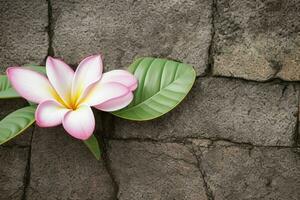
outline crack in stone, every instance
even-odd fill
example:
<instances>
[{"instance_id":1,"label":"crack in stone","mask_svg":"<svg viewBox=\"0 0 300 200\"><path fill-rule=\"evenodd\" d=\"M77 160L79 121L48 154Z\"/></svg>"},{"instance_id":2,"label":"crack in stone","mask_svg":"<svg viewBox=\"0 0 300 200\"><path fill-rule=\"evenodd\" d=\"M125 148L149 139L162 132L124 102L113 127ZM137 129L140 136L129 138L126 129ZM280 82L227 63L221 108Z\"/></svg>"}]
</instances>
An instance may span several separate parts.
<instances>
[{"instance_id":1,"label":"crack in stone","mask_svg":"<svg viewBox=\"0 0 300 200\"><path fill-rule=\"evenodd\" d=\"M262 148L267 148L288 149L299 149L300 147L300 146L292 146L272 145L261 145L253 144L249 142L239 142L235 141L225 138L219 138L199 137L195 137L175 138L160 139L146 138L136 138L132 137L128 138L124 138L106 137L105 140L119 141L126 142L130 142L151 143L167 143L165 144L171 143L187 145L185 144L191 144L193 140L206 140L210 141L210 143L209 147L214 146L229 146L227 147L234 146L241 146L253 148L253 147ZM219 144L223 142L229 143L225 145Z\"/></svg>"},{"instance_id":2,"label":"crack in stone","mask_svg":"<svg viewBox=\"0 0 300 200\"><path fill-rule=\"evenodd\" d=\"M271 148L286 149L290 149L299 148L299 146L291 146L273 145L258 145L247 142L239 142L224 138L200 138L201 141L201 139L210 140L212 142L210 146L215 146L213 145L222 146L241 146L253 148L255 147L260 148ZM217 144L220 142L226 142L233 145L227 145Z\"/></svg>"},{"instance_id":3,"label":"crack in stone","mask_svg":"<svg viewBox=\"0 0 300 200\"><path fill-rule=\"evenodd\" d=\"M101 138L100 141L102 149L102 154L101 154L104 166L106 170L109 175L112 182L114 191L114 195L113 199L115 200L119 200L118 197L119 190L119 186L118 184L111 168L111 162L109 158L108 151L108 140L105 139L104 134L101 134ZM101 115L101 121L102 125L110 127L113 127L113 121L112 119L105 115ZM113 131L113 129L111 130L104 128L104 131L108 131L109 132ZM105 134L107 134L106 132Z\"/></svg>"},{"instance_id":4,"label":"crack in stone","mask_svg":"<svg viewBox=\"0 0 300 200\"><path fill-rule=\"evenodd\" d=\"M212 77L217 78L221 78L231 80L237 80L246 83L262 84L266 83L279 84L299 84L299 81L289 81L283 80L279 78L275 78L264 80L256 80L248 79L241 77L237 77L222 75L216 75L208 74L205 76L199 76L196 78L208 78Z\"/></svg>"},{"instance_id":5,"label":"crack in stone","mask_svg":"<svg viewBox=\"0 0 300 200\"><path fill-rule=\"evenodd\" d=\"M110 177L113 185L114 193L114 200L118 200L119 186L118 184L111 168L110 160L108 155L106 146L107 146L106 142L103 141L104 144L106 144L102 146L103 153L102 154L102 158L104 165L104 166L106 169L106 170Z\"/></svg>"},{"instance_id":6,"label":"crack in stone","mask_svg":"<svg viewBox=\"0 0 300 200\"><path fill-rule=\"evenodd\" d=\"M30 145L26 145L14 144L8 144L10 145L6 145L0 146L0 148L5 148L9 149L16 148L25 149L30 147Z\"/></svg>"},{"instance_id":7,"label":"crack in stone","mask_svg":"<svg viewBox=\"0 0 300 200\"><path fill-rule=\"evenodd\" d=\"M212 8L211 15L211 39L210 44L208 48L208 60L207 62L208 64L204 74L204 76L211 76L212 74L213 69L214 65L214 48L215 30L215 16L217 12L217 0L213 0L211 10Z\"/></svg>"},{"instance_id":8,"label":"crack in stone","mask_svg":"<svg viewBox=\"0 0 300 200\"><path fill-rule=\"evenodd\" d=\"M207 199L208 200L215 200L214 195L207 181L207 176L205 171L202 165L202 160L201 156L202 156L202 152L203 151L199 150L201 155L200 156L200 158L198 157L196 152L194 148L195 147L191 147L191 152L194 156L197 162L197 168L199 171L201 175L203 181L203 185L206 193Z\"/></svg>"},{"instance_id":9,"label":"crack in stone","mask_svg":"<svg viewBox=\"0 0 300 200\"><path fill-rule=\"evenodd\" d=\"M46 60L47 56L54 56L54 50L52 45L53 41L54 32L53 21L52 8L52 4L51 0L47 0L48 6L48 24L47 28L48 38L48 50L46 58L45 58Z\"/></svg>"},{"instance_id":10,"label":"crack in stone","mask_svg":"<svg viewBox=\"0 0 300 200\"><path fill-rule=\"evenodd\" d=\"M27 164L26 166L24 175L23 180L23 194L21 200L26 200L27 198L27 193L30 182L31 174L31 159L32 149L32 145L33 137L35 129L35 125L33 125L32 132L31 131L30 146L28 148L28 155Z\"/></svg>"},{"instance_id":11,"label":"crack in stone","mask_svg":"<svg viewBox=\"0 0 300 200\"><path fill-rule=\"evenodd\" d=\"M297 94L298 92L297 97L297 104L298 108L297 106L298 109L296 115L297 115L296 118L295 130L293 140L294 138L294 145L295 147L299 146L299 138L300 140L299 135L299 118L300 112L299 114L300 108L299 109L300 103L300 93L298 89Z\"/></svg>"},{"instance_id":12,"label":"crack in stone","mask_svg":"<svg viewBox=\"0 0 300 200\"><path fill-rule=\"evenodd\" d=\"M111 137L107 137L104 139L111 140L127 142L140 142L157 143L169 143L184 144L189 143L191 142L187 140L192 138L184 138L180 139L176 138L160 139L146 138L138 138L134 137L122 138Z\"/></svg>"},{"instance_id":13,"label":"crack in stone","mask_svg":"<svg viewBox=\"0 0 300 200\"><path fill-rule=\"evenodd\" d=\"M289 81L278 78L279 77L272 78L265 80L257 80L247 79L242 77L238 77L222 75L212 75L211 73L203 76L197 76L197 78L207 78L211 77L218 78L222 78L226 79L235 80L243 81L247 83L252 83L261 84L266 83L283 84L299 84L299 81Z\"/></svg>"}]
</instances>

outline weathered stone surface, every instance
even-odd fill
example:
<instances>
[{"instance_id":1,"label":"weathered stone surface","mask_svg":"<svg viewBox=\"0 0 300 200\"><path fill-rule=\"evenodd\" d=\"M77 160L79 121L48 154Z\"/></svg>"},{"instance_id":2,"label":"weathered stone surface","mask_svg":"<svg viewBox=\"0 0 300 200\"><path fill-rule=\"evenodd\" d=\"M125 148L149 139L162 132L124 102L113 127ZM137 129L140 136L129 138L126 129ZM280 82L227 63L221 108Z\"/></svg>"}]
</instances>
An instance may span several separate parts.
<instances>
[{"instance_id":1,"label":"weathered stone surface","mask_svg":"<svg viewBox=\"0 0 300 200\"><path fill-rule=\"evenodd\" d=\"M141 138L164 139L175 139L187 137L221 138L238 142L252 143L258 145L269 145L290 146L294 144L293 139L296 129L298 105L298 95L293 85L284 85L272 83L261 83L249 82L238 80L232 80L225 78L205 78L197 80L195 85L188 97L180 106L165 116L153 121L145 122L132 122L116 118L115 121L115 133L114 137L121 138Z\"/></svg>"},{"instance_id":2,"label":"weathered stone surface","mask_svg":"<svg viewBox=\"0 0 300 200\"><path fill-rule=\"evenodd\" d=\"M247 79L262 81L267 80L273 77L278 77L287 80L300 80L300 20L300 0L289 0L285 1L275 0L258 1L246 0L218 0L216 4L215 26L214 55L214 63L213 74L217 75L239 77Z\"/></svg>"},{"instance_id":3,"label":"weathered stone surface","mask_svg":"<svg viewBox=\"0 0 300 200\"><path fill-rule=\"evenodd\" d=\"M0 147L0 159L1 163L0 168L0 200L21 200L23 195L24 183L24 177L26 170L28 155L29 148L7 147Z\"/></svg>"},{"instance_id":4,"label":"weathered stone surface","mask_svg":"<svg viewBox=\"0 0 300 200\"><path fill-rule=\"evenodd\" d=\"M28 106L28 104L25 100L20 98L21 99L0 99L0 118L1 120L9 114L17 110L26 106ZM19 135L6 143L2 144L5 146L17 145L22 146L30 146L30 142L32 134L33 128L34 127L30 127L27 129Z\"/></svg>"},{"instance_id":5,"label":"weathered stone surface","mask_svg":"<svg viewBox=\"0 0 300 200\"><path fill-rule=\"evenodd\" d=\"M83 143L70 137L61 127L43 129L36 127L32 145L32 151L30 151L32 128L10 142L0 147L0 200L67 200L116 200L245 200L296 200L300 199L300 149L295 146L300 147L299 98L300 85L295 82L274 81L267 83L250 82L231 78L237 77L258 81L265 81L276 77L290 81L300 81L300 0L257 0L193 0L143 1L139 0L99 1L93 0L5 1L0 1L0 74L8 65L30 63L41 64L48 51L74 65L87 55L102 52L107 70L128 66L135 57L146 56L167 57L192 64L196 67L197 75L205 75L209 58L208 52L211 44L213 54L212 75L217 76L226 76L230 78L199 78L192 91L180 106L165 116L149 122L132 122L116 118L113 125L110 116L103 117L103 123L97 123L97 132L107 132L108 151L104 161L96 161ZM0 119L18 108L27 105L24 100L0 100ZM50 43L47 36L48 13L51 20ZM210 42L215 31L214 42Z\"/></svg>"},{"instance_id":6,"label":"weathered stone surface","mask_svg":"<svg viewBox=\"0 0 300 200\"><path fill-rule=\"evenodd\" d=\"M87 1L68 1L52 0L54 24L54 29L53 46L55 55L63 58L68 62L72 64L79 62L79 59L93 53L103 52L106 65L106 69L126 67L132 62L134 58L142 56L152 56L167 57L180 60L195 65L198 75L204 74L207 65L208 57L208 50L211 38L211 13L212 1L208 0L172 1L134 1L136 0L129 1L125 0L113 1L108 0L102 1L89 0Z\"/></svg>"},{"instance_id":7,"label":"weathered stone surface","mask_svg":"<svg viewBox=\"0 0 300 200\"><path fill-rule=\"evenodd\" d=\"M45 129L37 128L35 132L32 144L31 167L31 176L30 183L27 194L27 199L34 200L39 200L47 197L47 200L63 200L67 199L98 200L106 200L113 199L113 190L112 181L105 168L102 159L101 161L97 161L82 142L72 138L61 128L49 128Z\"/></svg>"},{"instance_id":8,"label":"weathered stone surface","mask_svg":"<svg viewBox=\"0 0 300 200\"><path fill-rule=\"evenodd\" d=\"M7 67L11 65L18 65L31 63L34 64L40 64L47 54L48 46L48 36L46 28L48 24L48 9L46 1L34 0L29 1L25 0L7 1L2 0L0 3L0 64L0 72L4 72Z\"/></svg>"},{"instance_id":9,"label":"weathered stone surface","mask_svg":"<svg viewBox=\"0 0 300 200\"><path fill-rule=\"evenodd\" d=\"M156 200L160 199L171 200L207 200L201 174L197 166L197 161L193 154L184 146L180 144L174 144L170 143L166 144L157 144L146 142L138 142L110 141L109 157L111 161L112 170L119 187L118 199L123 200Z\"/></svg>"},{"instance_id":10,"label":"weathered stone surface","mask_svg":"<svg viewBox=\"0 0 300 200\"><path fill-rule=\"evenodd\" d=\"M215 200L230 200L234 199L245 200L253 199L262 200L272 199L281 200L296 200L300 199L300 162L299 149L285 148L248 147L237 146L227 143L214 144L208 147L203 146L203 142L194 141L201 164L201 168L206 175L205 179L213 195Z\"/></svg>"}]
</instances>

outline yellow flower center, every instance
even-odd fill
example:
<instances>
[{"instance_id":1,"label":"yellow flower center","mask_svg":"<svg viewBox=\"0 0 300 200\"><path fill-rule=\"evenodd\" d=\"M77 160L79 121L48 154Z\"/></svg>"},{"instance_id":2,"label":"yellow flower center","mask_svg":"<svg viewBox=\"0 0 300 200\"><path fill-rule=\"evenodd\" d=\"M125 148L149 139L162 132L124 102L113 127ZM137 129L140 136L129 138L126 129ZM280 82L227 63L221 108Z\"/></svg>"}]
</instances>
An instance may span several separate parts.
<instances>
[{"instance_id":1,"label":"yellow flower center","mask_svg":"<svg viewBox=\"0 0 300 200\"><path fill-rule=\"evenodd\" d=\"M80 103L79 101L81 96L81 92L78 92L74 95L68 94L69 98L66 100L65 100L62 98L60 96L55 90L52 90L52 95L55 99L57 101L66 108L73 110L75 110L79 107Z\"/></svg>"}]
</instances>

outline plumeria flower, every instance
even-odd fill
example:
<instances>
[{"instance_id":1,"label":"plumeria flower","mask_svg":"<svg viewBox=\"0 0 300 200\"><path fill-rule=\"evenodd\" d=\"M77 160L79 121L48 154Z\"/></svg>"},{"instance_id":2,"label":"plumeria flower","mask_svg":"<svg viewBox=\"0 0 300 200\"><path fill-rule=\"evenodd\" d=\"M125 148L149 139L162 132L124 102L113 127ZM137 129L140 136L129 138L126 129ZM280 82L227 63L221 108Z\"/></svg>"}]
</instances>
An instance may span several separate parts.
<instances>
[{"instance_id":1,"label":"plumeria flower","mask_svg":"<svg viewBox=\"0 0 300 200\"><path fill-rule=\"evenodd\" d=\"M126 71L122 70L115 70L108 72L102 74L103 70L103 65L101 55L94 55L88 57L81 61L75 73L65 62L48 56L46 63L46 69L47 77L37 72L21 67L11 67L7 69L7 74L10 81L15 90L23 97L27 100L38 104L35 116L37 124L41 127L53 127L62 124L64 128L69 134L78 139L85 140L91 136L95 127L95 119L91 107L104 111L115 111L125 107L133 100L133 92L137 86L137 80L133 75Z\"/></svg>"}]
</instances>

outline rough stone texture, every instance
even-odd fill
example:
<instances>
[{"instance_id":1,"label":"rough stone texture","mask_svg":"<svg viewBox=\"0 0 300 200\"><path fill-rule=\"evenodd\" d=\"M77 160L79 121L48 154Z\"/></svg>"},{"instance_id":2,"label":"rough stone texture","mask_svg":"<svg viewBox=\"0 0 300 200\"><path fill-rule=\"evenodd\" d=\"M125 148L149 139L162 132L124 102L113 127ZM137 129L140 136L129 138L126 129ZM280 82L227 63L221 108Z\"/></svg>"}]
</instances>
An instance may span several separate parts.
<instances>
[{"instance_id":1,"label":"rough stone texture","mask_svg":"<svg viewBox=\"0 0 300 200\"><path fill-rule=\"evenodd\" d=\"M174 144L170 143L160 144L156 144L148 142L135 142L111 141L110 144L109 155L114 176L119 186L118 199L121 200L156 200L160 199L169 200L203 200L207 199L201 174L197 166L197 162L196 158L187 148L181 144Z\"/></svg>"},{"instance_id":2,"label":"rough stone texture","mask_svg":"<svg viewBox=\"0 0 300 200\"><path fill-rule=\"evenodd\" d=\"M72 64L79 62L79 59L93 53L103 52L107 69L126 67L138 56L152 56L167 57L187 62L195 66L198 75L203 75L208 63L208 53L211 37L211 15L212 1L208 0L197 0L161 1L157 0L153 1L128 0L110 1L111 0L99 1L90 0L86 1L68 1L52 0L54 27L53 46L55 55L63 58L68 62Z\"/></svg>"},{"instance_id":3,"label":"rough stone texture","mask_svg":"<svg viewBox=\"0 0 300 200\"><path fill-rule=\"evenodd\" d=\"M26 106L28 106L28 104L25 100L21 99L9 99L11 100L4 99L0 99L0 108L4 108L0 110L0 118L1 120L9 114L17 110ZM34 127L30 127L12 140L11 140L6 143L2 145L7 146L11 146L15 145L22 146L30 146L31 139L33 128Z\"/></svg>"},{"instance_id":4,"label":"rough stone texture","mask_svg":"<svg viewBox=\"0 0 300 200\"><path fill-rule=\"evenodd\" d=\"M300 179L300 165L299 149L293 148L273 148L238 146L222 142L218 142L212 145L207 148L202 141L194 141L195 147L201 163L201 167L206 176L206 181L214 197L214 200L230 200L234 199L245 200L253 199L262 200L266 199L287 200L296 200L300 199Z\"/></svg>"},{"instance_id":5,"label":"rough stone texture","mask_svg":"<svg viewBox=\"0 0 300 200\"><path fill-rule=\"evenodd\" d=\"M34 135L32 146L31 163L31 176L27 194L27 199L34 200L38 200L42 199L53 200L77 199L84 200L108 200L113 199L113 187L112 182L102 160L98 162L89 151L85 145L80 141L72 138L61 128L50 128L46 129L36 128Z\"/></svg>"},{"instance_id":6,"label":"rough stone texture","mask_svg":"<svg viewBox=\"0 0 300 200\"><path fill-rule=\"evenodd\" d=\"M298 93L293 85L270 83L261 83L249 82L238 80L232 80L224 78L205 78L198 79L191 93L185 101L177 108L170 113L156 120L145 122L132 122L121 119L115 119L115 135L112 137L121 138L140 138L163 139L175 139L188 137L213 138L221 138L237 142L248 143L259 145L276 146L289 146L293 145L297 122L298 100Z\"/></svg>"},{"instance_id":7,"label":"rough stone texture","mask_svg":"<svg viewBox=\"0 0 300 200\"><path fill-rule=\"evenodd\" d=\"M1 0L0 3L0 67L0 73L4 72L7 67L13 65L18 65L31 63L32 64L40 64L47 54L48 46L48 36L46 28L48 24L48 9L46 1L34 0L26 1L28 0L19 0L9 1Z\"/></svg>"},{"instance_id":8,"label":"rough stone texture","mask_svg":"<svg viewBox=\"0 0 300 200\"><path fill-rule=\"evenodd\" d=\"M252 80L263 81L274 77L278 77L285 80L300 80L300 11L300 0L288 0L284 1L278 0L254 1L250 0L217 0L215 5L216 9L215 18L214 63L213 74L215 75L239 77Z\"/></svg>"},{"instance_id":9,"label":"rough stone texture","mask_svg":"<svg viewBox=\"0 0 300 200\"><path fill-rule=\"evenodd\" d=\"M28 63L41 64L47 54L61 57L73 66L85 56L102 51L107 69L126 67L138 56L148 56L167 57L193 64L196 68L197 74L206 77L198 79L192 91L180 106L165 116L150 122L131 122L115 118L110 115L97 115L97 129L94 133L106 133L103 152L103 160L96 161L87 148L81 142L71 138L62 128L30 129L10 142L0 147L0 200L166 200L300 200L300 172L299 153L300 144L299 99L300 83L284 81L300 80L300 0L168 0L162 1L122 0L118 1L74 0L61 1L57 0L6 1L0 0L0 74L8 65ZM21 100L0 100L0 120L9 113L27 104ZM277 77L284 79L259 83ZM239 77L256 81L244 81L233 77ZM210 76L226 76L230 78L212 77Z\"/></svg>"},{"instance_id":10,"label":"rough stone texture","mask_svg":"<svg viewBox=\"0 0 300 200\"><path fill-rule=\"evenodd\" d=\"M28 148L9 147L0 147L0 158L1 162L0 169L0 200L22 200L24 186L24 182L23 182L27 164L28 154Z\"/></svg>"}]
</instances>

